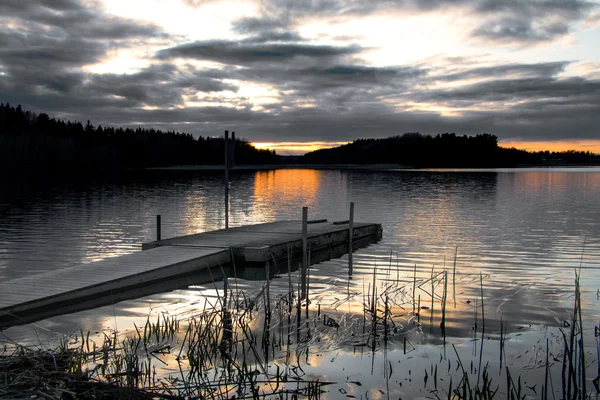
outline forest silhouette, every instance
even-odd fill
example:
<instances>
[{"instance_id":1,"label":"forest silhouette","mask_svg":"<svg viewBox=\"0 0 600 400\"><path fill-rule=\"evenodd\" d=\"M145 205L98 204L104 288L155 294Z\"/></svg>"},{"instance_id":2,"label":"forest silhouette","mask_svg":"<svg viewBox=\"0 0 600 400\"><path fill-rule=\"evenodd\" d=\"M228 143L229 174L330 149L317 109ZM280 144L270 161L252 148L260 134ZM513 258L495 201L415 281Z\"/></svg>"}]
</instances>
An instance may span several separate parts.
<instances>
[{"instance_id":1,"label":"forest silhouette","mask_svg":"<svg viewBox=\"0 0 600 400\"><path fill-rule=\"evenodd\" d=\"M36 168L48 171L57 170L66 171L117 170L128 168L164 167L178 165L222 165L224 157L224 138L202 137L194 138L191 134L140 128L135 129L94 126L89 121L85 124L51 118L46 113L37 114L23 110L21 105L14 107L8 104L0 104L0 166L5 170L11 167ZM409 167L432 168L504 167L558 165L600 165L600 155L589 152L572 151L560 152L532 152L499 146L497 137L487 133L471 136L446 133L434 136L417 133L406 134L380 139L360 139L339 147L314 151L301 156L292 157L278 156L274 151L256 148L245 139L235 139L235 156L237 165L313 164L397 164Z\"/></svg>"},{"instance_id":2,"label":"forest silhouette","mask_svg":"<svg viewBox=\"0 0 600 400\"><path fill-rule=\"evenodd\" d=\"M50 118L46 113L36 114L23 110L20 105L15 108L9 104L0 104L0 166L20 166L66 170L75 168L98 170L111 170L129 168L163 167L177 165L214 165L223 163L224 153L224 142L222 138L201 137L195 138L190 134L140 128L135 129L94 126L88 121L85 126L79 122L66 121ZM279 159L274 151L257 149L244 139L235 139L235 157L237 163L250 165L277 163Z\"/></svg>"},{"instance_id":3,"label":"forest silhouette","mask_svg":"<svg viewBox=\"0 0 600 400\"><path fill-rule=\"evenodd\" d=\"M397 164L420 168L476 168L565 165L593 165L600 164L600 155L589 152L576 151L552 152L547 151L531 152L514 148L505 148L498 145L498 137L485 133L474 136L460 135L453 133L444 133L433 136L416 133L404 133L406 134L380 139L358 139L351 143L334 148L317 150L302 156L302 162L309 164L331 163L336 164Z\"/></svg>"}]
</instances>

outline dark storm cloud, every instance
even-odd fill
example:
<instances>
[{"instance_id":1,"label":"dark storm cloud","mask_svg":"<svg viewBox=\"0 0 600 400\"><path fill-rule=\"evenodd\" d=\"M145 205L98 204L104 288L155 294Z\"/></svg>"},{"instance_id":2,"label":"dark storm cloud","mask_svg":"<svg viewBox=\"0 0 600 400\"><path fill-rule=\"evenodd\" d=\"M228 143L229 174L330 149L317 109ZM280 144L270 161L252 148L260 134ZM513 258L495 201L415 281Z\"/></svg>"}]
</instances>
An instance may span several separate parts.
<instances>
[{"instance_id":1,"label":"dark storm cloud","mask_svg":"<svg viewBox=\"0 0 600 400\"><path fill-rule=\"evenodd\" d=\"M571 32L573 25L584 20L598 5L591 2L574 0L570 1L558 0L525 1L515 0L487 0L473 3L475 14L485 19L472 32L473 37L491 42L526 45L552 41Z\"/></svg>"},{"instance_id":2,"label":"dark storm cloud","mask_svg":"<svg viewBox=\"0 0 600 400\"><path fill-rule=\"evenodd\" d=\"M427 71L411 67L372 67L349 64L333 64L329 66L312 66L308 67L296 66L289 66L282 68L275 66L251 66L234 72L240 78L265 83L287 89L299 91L308 94L323 91L330 91L337 88L355 89L365 87L375 90L409 85L413 81L424 75Z\"/></svg>"},{"instance_id":3,"label":"dark storm cloud","mask_svg":"<svg viewBox=\"0 0 600 400\"><path fill-rule=\"evenodd\" d=\"M303 38L298 34L293 32L285 32L275 31L271 32L267 31L254 36L248 38L243 40L243 42L248 43L256 43L279 42L303 42L307 40Z\"/></svg>"},{"instance_id":4,"label":"dark storm cloud","mask_svg":"<svg viewBox=\"0 0 600 400\"><path fill-rule=\"evenodd\" d=\"M46 36L43 30L30 29L26 33L0 27L0 43L2 47L0 51L0 63L9 67L29 67L41 64L46 68L50 63L54 66L79 66L97 61L106 52L106 44L89 42L77 37L68 36L64 37L56 37Z\"/></svg>"},{"instance_id":5,"label":"dark storm cloud","mask_svg":"<svg viewBox=\"0 0 600 400\"><path fill-rule=\"evenodd\" d=\"M456 81L466 79L483 78L487 79L497 77L515 76L520 77L551 77L563 71L568 66L569 62L545 62L547 63L529 64L516 64L498 65L482 67L469 68L463 71L447 73L439 77L440 80L451 81ZM461 63L467 63L469 59L460 60Z\"/></svg>"},{"instance_id":6,"label":"dark storm cloud","mask_svg":"<svg viewBox=\"0 0 600 400\"><path fill-rule=\"evenodd\" d=\"M232 26L233 30L241 34L251 35L242 41L249 43L285 42L293 42L297 43L307 41L298 33L290 30L290 25L285 21L281 19L274 19L266 17L260 18L252 17L248 17L233 21Z\"/></svg>"},{"instance_id":7,"label":"dark storm cloud","mask_svg":"<svg viewBox=\"0 0 600 400\"><path fill-rule=\"evenodd\" d=\"M493 133L504 139L582 139L597 139L597 116L600 112L600 103L592 104L585 108L566 100L561 102L541 102L499 111L469 112L459 117L447 117L431 112L400 112L381 104L357 105L350 110L332 113L325 107L272 112L253 111L249 108L213 107L148 110L128 106L128 100L113 101L110 105L95 98L83 106L75 107L76 100L54 96L50 102L57 111L68 109L74 111L64 117L82 120L89 118L96 123L132 126L133 121L143 121L144 125L164 129L171 129L205 135L220 135L223 129L231 129L254 141L287 141L300 139L307 141L342 141L365 137L381 137L413 131L428 133L455 132L462 134ZM31 100L47 107L47 100L42 102L36 97Z\"/></svg>"},{"instance_id":8,"label":"dark storm cloud","mask_svg":"<svg viewBox=\"0 0 600 400\"><path fill-rule=\"evenodd\" d=\"M0 5L0 16L11 19L21 25L26 32L33 27L42 28L47 36L78 38L82 40L123 39L138 37L154 37L162 34L156 27L150 24L141 24L131 20L107 16L96 9L92 9L83 5L81 1L71 0L42 0L32 1L4 0Z\"/></svg>"},{"instance_id":9,"label":"dark storm cloud","mask_svg":"<svg viewBox=\"0 0 600 400\"><path fill-rule=\"evenodd\" d=\"M527 79L501 79L484 82L449 90L430 90L415 94L415 98L420 100L451 103L457 106L476 105L481 102L501 102L532 101L542 99L570 99L572 103L577 104L588 99L600 104L600 82L581 78L556 79L552 78L531 78Z\"/></svg>"},{"instance_id":10,"label":"dark storm cloud","mask_svg":"<svg viewBox=\"0 0 600 400\"><path fill-rule=\"evenodd\" d=\"M314 71L306 72L285 87L284 76L278 77L267 73L259 77L265 82L269 75L271 84L289 89L293 93L283 97L281 103L265 106L263 110L252 110L251 105L239 108L199 108L153 111L129 109L119 114L123 121L146 121L161 128L189 131L191 126L203 126L196 133L207 135L221 134L222 129L231 127L256 141L291 140L295 139L337 141L363 137L379 137L411 131L434 134L451 130L461 134L493 133L504 139L519 138L561 139L568 138L590 139L597 138L597 116L600 112L600 82L581 78L559 79L551 75L562 69L561 65L542 65L537 72L543 77L523 79L500 79L470 85L454 90L415 90L410 87L411 80L416 78L421 85L429 80L424 70L406 71L364 69L354 66L335 67L328 71L341 76L363 74L355 80L351 79L328 90L318 91L319 82ZM402 109L402 102L435 104L441 102L460 108L466 105L476 107L480 103L498 103L493 111L466 111L460 116L444 116L438 113ZM503 66L497 70L510 74L516 71L532 75L535 66ZM294 106L294 100L311 98L315 107L299 108ZM381 100L396 99L400 107L394 107ZM476 69L464 73L471 76L479 75L482 71ZM395 82L395 87L390 87L390 82Z\"/></svg>"},{"instance_id":11,"label":"dark storm cloud","mask_svg":"<svg viewBox=\"0 0 600 400\"><path fill-rule=\"evenodd\" d=\"M512 43L530 43L550 41L557 37L562 36L569 33L569 23L559 22L547 24L537 27L535 27L532 20L525 18L502 18L480 27L473 31L473 36L493 41Z\"/></svg>"},{"instance_id":12,"label":"dark storm cloud","mask_svg":"<svg viewBox=\"0 0 600 400\"><path fill-rule=\"evenodd\" d=\"M129 41L165 36L152 25L135 23L129 20L106 16L97 10L86 8L81 2L72 0L62 0L24 1L6 0L0 3L0 47L0 62L4 73L0 80L0 85L6 90L17 90L26 93L42 93L47 90L67 93L85 80L85 74L76 71L79 67L100 61L106 54L108 50L130 45Z\"/></svg>"},{"instance_id":13,"label":"dark storm cloud","mask_svg":"<svg viewBox=\"0 0 600 400\"><path fill-rule=\"evenodd\" d=\"M416 12L442 12L462 10L474 20L475 27L471 33L474 38L490 42L525 45L554 40L570 32L573 25L584 20L594 10L598 8L597 4L589 1L569 0L541 0L533 1L511 0L396 0L311 0L300 2L293 0L266 0L261 3L264 17L242 19L233 24L240 33L254 33L281 29L283 24L292 27L302 20L325 18L361 17L370 15L395 13L412 15Z\"/></svg>"},{"instance_id":14,"label":"dark storm cloud","mask_svg":"<svg viewBox=\"0 0 600 400\"><path fill-rule=\"evenodd\" d=\"M201 41L182 45L162 50L157 55L159 59L185 58L218 62L227 64L242 65L255 63L288 62L301 59L318 60L320 61L358 54L364 49L358 46L339 46L292 44L272 44L240 42L221 40L213 40L211 41Z\"/></svg>"},{"instance_id":15,"label":"dark storm cloud","mask_svg":"<svg viewBox=\"0 0 600 400\"><path fill-rule=\"evenodd\" d=\"M316 46L296 44L256 44L248 42L218 41L192 43L161 51L158 55L159 59L179 58L218 62L238 66L227 70L231 79L261 83L276 87L287 92L286 99L290 101L305 97L318 102L324 99L331 104L346 102L363 98L366 92L375 92L384 88L389 89L407 86L412 81L425 74L425 69L409 67L371 67L352 63L352 58L363 50L355 45L342 46ZM279 107L287 106L284 101Z\"/></svg>"},{"instance_id":16,"label":"dark storm cloud","mask_svg":"<svg viewBox=\"0 0 600 400\"><path fill-rule=\"evenodd\" d=\"M100 59L106 50L106 45L99 43L89 43L76 37L58 37L48 36L43 29L36 26L26 31L17 30L4 27L0 28L0 63L3 67L4 73L0 78L0 86L23 92L32 92L36 90L51 90L66 92L83 80L83 74L79 72L74 72L74 68L94 62Z\"/></svg>"},{"instance_id":17,"label":"dark storm cloud","mask_svg":"<svg viewBox=\"0 0 600 400\"><path fill-rule=\"evenodd\" d=\"M289 28L289 25L284 21L280 19L263 18L251 17L242 18L233 22L234 30L240 33L250 34L263 32L268 31L285 30Z\"/></svg>"},{"instance_id":18,"label":"dark storm cloud","mask_svg":"<svg viewBox=\"0 0 600 400\"><path fill-rule=\"evenodd\" d=\"M300 42L307 41L296 32L290 30L290 26L286 21L279 19L273 19L266 17L261 18L253 17L247 17L236 20L232 22L232 27L235 32L242 34L249 35L243 42L250 43L285 42Z\"/></svg>"},{"instance_id":19,"label":"dark storm cloud","mask_svg":"<svg viewBox=\"0 0 600 400\"><path fill-rule=\"evenodd\" d=\"M110 74L94 75L90 77L90 82L85 85L86 89L99 96L116 96L133 102L132 106L147 106L170 107L184 104L182 95L193 95L197 92L207 93L225 91L237 91L237 87L221 81L226 75L218 71L214 71L202 74L192 68L178 67L168 64L152 66L134 74Z\"/></svg>"},{"instance_id":20,"label":"dark storm cloud","mask_svg":"<svg viewBox=\"0 0 600 400\"><path fill-rule=\"evenodd\" d=\"M0 3L0 64L2 71L0 78L0 90L3 96L1 102L12 98L19 102L18 98L28 99L33 104L44 104L36 99L52 101L52 106L59 104L80 107L90 104L98 105L98 99L94 97L100 94L96 89L99 84L93 81L98 78L79 70L83 66L93 64L103 59L109 50L127 48L137 41L164 38L164 34L153 25L136 23L130 20L107 16L98 10L87 8L82 2L73 0L55 0L25 1L5 0ZM130 86L124 85L121 87L113 86L111 96L119 96L125 93L138 100L143 97L140 93L144 88L137 91ZM125 105L118 99L112 99L116 104ZM131 102L125 102L130 106L136 105ZM44 110L51 104L45 104ZM112 79L107 75L106 80Z\"/></svg>"},{"instance_id":21,"label":"dark storm cloud","mask_svg":"<svg viewBox=\"0 0 600 400\"><path fill-rule=\"evenodd\" d=\"M600 113L600 99L596 89L600 83L587 81L562 83L542 82L532 82L513 84L513 91L506 90L499 96L484 95L486 90L495 89L494 85L481 86L473 85L469 95L480 96L479 101L525 100L515 106L497 107L495 111L469 111L458 117L447 117L438 113L396 109L377 100L372 92L346 87L333 92L325 92L315 96L316 108L298 108L284 98L281 103L268 106L263 110L253 110L250 103L243 107L192 107L167 109L165 105L173 99L157 97L152 101L163 101L163 107L157 110L144 110L139 107L140 103L147 100L147 92L139 99L132 93L120 93L129 96L115 99L104 96L75 95L63 97L53 92L42 96L28 94L20 97L33 107L48 111L49 107L57 112L69 110L68 118L82 120L91 119L95 123L131 126L133 122L143 121L144 125L205 135L218 135L225 129L233 129L254 141L301 140L340 141L364 137L383 137L410 131L435 134L450 131L462 134L493 133L504 139L520 138L559 139L597 139L597 117ZM430 96L420 97L404 93L404 101L431 102L440 97L440 93L432 92ZM454 101L457 107L466 97L453 95L442 99L447 102ZM101 82L101 89L95 87L93 93L109 92L110 82ZM574 97L571 91L580 89L590 83L592 88ZM353 101L343 102L338 98L350 93L356 96ZM537 97L527 98L526 89L536 87ZM547 100L546 95L562 96L554 100ZM374 93L382 93L377 88Z\"/></svg>"},{"instance_id":22,"label":"dark storm cloud","mask_svg":"<svg viewBox=\"0 0 600 400\"><path fill-rule=\"evenodd\" d=\"M43 0L33 1L11 0L4 0L0 5L0 11L3 15L18 16L27 15L33 11L43 8L52 9L58 11L68 10L81 7L78 0Z\"/></svg>"},{"instance_id":23,"label":"dark storm cloud","mask_svg":"<svg viewBox=\"0 0 600 400\"><path fill-rule=\"evenodd\" d=\"M571 139L580 140L598 140L599 134L597 116L600 112L600 104L590 104L585 107L569 102L541 102L532 109L528 106L512 108L506 111L492 112L483 112L465 116L478 125L485 125L488 132L496 133L501 138L507 140L567 140Z\"/></svg>"},{"instance_id":24,"label":"dark storm cloud","mask_svg":"<svg viewBox=\"0 0 600 400\"><path fill-rule=\"evenodd\" d=\"M582 78L558 79L558 75L569 63L514 64L480 67L470 59L454 60L460 70L450 73L425 65L410 67L370 67L342 61L343 57L320 57L329 52L319 52L310 65L293 62L289 59L274 64L269 58L262 62L254 58L237 57L241 65L207 69L163 63L148 67L135 74L87 74L32 76L11 89L0 78L0 96L9 101L25 103L32 108L63 117L96 123L131 126L135 121L163 129L173 129L204 135L219 135L223 129L231 128L256 141L324 140L337 141L363 137L387 136L410 131L433 133L452 131L462 134L493 133L502 138L542 137L547 138L594 138L597 133L596 123L600 101L600 82ZM265 105L262 110L253 109L253 103L240 99L235 107L182 107L184 94L193 99L199 91L208 94L226 90L236 92L237 86L224 82L228 79L266 84L282 91L278 103ZM461 116L448 117L435 112L415 111L415 104L442 104L460 109L477 106L481 103L494 103L496 111L467 111ZM446 90L428 89L428 85L438 82L462 82L465 78L485 81ZM300 109L297 105L307 103L314 107ZM141 107L150 105L159 109L147 111Z\"/></svg>"},{"instance_id":25,"label":"dark storm cloud","mask_svg":"<svg viewBox=\"0 0 600 400\"><path fill-rule=\"evenodd\" d=\"M9 101L40 106L44 110L76 110L78 116L87 115L84 120L99 114L101 109L120 109L114 114L123 114L122 108L138 108L146 106L166 107L183 106L183 95L195 96L197 92L208 93L226 91L237 91L237 86L225 83L221 80L227 76L224 71L218 70L200 72L191 67L162 64L151 66L134 74L90 74L49 71L45 74L33 73L26 75L22 72L20 81L12 81L0 79L0 96Z\"/></svg>"}]
</instances>

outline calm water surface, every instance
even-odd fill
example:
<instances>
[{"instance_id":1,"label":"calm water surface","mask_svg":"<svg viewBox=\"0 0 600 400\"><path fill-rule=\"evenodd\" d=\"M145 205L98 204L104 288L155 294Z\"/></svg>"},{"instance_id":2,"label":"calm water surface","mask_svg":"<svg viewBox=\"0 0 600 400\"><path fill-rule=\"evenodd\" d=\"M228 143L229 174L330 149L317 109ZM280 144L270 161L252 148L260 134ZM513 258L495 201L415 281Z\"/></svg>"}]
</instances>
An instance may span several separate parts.
<instances>
[{"instance_id":1,"label":"calm water surface","mask_svg":"<svg viewBox=\"0 0 600 400\"><path fill-rule=\"evenodd\" d=\"M395 282L411 293L415 269L419 282L425 282L434 273L453 269L456 256L456 273L451 291L454 301L447 317L448 334L466 349L473 334L483 277L486 327L491 336L499 331L499 319L508 322L515 354L526 354L538 340L562 326L573 306L574 270L581 267L583 323L592 330L587 345L595 359L593 328L599 321L600 255L600 168L466 171L344 171L284 170L234 173L231 182L231 226L300 218L302 206L309 206L309 218L347 219L350 202L355 202L356 220L383 223L383 240L355 253L353 273L349 280L347 256L311 267L311 301L341 321L362 313L362 294L370 284L375 267L378 283ZM141 243L155 239L155 215L162 214L162 236L169 237L224 228L222 174L202 172L145 172L117 179L84 183L52 183L13 178L0 181L0 279L6 280L138 251ZM130 330L133 322L142 325L148 315L159 312L185 315L215 297L215 285L191 287L74 314L56 317L0 333L1 339L30 343L50 342L73 331ZM369 387L356 388L347 382L365 374L372 388L383 382L376 366L370 376L361 365L362 358L347 343L307 360L315 375L341 382L339 387L364 396ZM410 357L401 352L384 355L408 366L438 357L440 340L438 304L421 311L421 328L413 341L420 345ZM416 385L395 383L388 393L416 397ZM273 279L273 291L287 291L287 277ZM256 282L238 281L236 286L249 292L259 290ZM421 286L415 294L430 302L431 287ZM407 324L413 306L398 304L398 316L406 309ZM342 397L335 385L331 397Z\"/></svg>"}]
</instances>

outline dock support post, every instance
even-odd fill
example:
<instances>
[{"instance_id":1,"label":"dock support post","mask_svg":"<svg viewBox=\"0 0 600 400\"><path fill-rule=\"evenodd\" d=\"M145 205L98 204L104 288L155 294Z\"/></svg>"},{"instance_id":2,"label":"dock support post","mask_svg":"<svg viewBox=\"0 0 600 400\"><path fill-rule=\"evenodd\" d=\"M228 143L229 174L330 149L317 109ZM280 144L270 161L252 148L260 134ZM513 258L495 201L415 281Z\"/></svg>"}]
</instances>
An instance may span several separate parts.
<instances>
[{"instance_id":1,"label":"dock support post","mask_svg":"<svg viewBox=\"0 0 600 400\"><path fill-rule=\"evenodd\" d=\"M224 290L223 297L223 301L222 306L223 310L226 310L227 309L228 301L228 293L229 289L228 280L227 276L224 276L223 279L223 292Z\"/></svg>"},{"instance_id":2,"label":"dock support post","mask_svg":"<svg viewBox=\"0 0 600 400\"><path fill-rule=\"evenodd\" d=\"M308 207L303 207L302 210L302 257L301 280L301 299L305 299L307 294L306 292L307 280L308 256L307 234L308 216Z\"/></svg>"},{"instance_id":3,"label":"dock support post","mask_svg":"<svg viewBox=\"0 0 600 400\"><path fill-rule=\"evenodd\" d=\"M350 205L349 217L348 246L349 273L349 278L352 279L353 269L353 234L354 212L354 202L351 202Z\"/></svg>"},{"instance_id":4,"label":"dock support post","mask_svg":"<svg viewBox=\"0 0 600 400\"><path fill-rule=\"evenodd\" d=\"M156 216L156 240L159 241L161 240L161 216L160 214Z\"/></svg>"},{"instance_id":5,"label":"dock support post","mask_svg":"<svg viewBox=\"0 0 600 400\"><path fill-rule=\"evenodd\" d=\"M225 229L229 229L229 162L228 158L229 154L229 144L228 142L229 134L228 130L225 130L224 137L224 186L225 208Z\"/></svg>"}]
</instances>

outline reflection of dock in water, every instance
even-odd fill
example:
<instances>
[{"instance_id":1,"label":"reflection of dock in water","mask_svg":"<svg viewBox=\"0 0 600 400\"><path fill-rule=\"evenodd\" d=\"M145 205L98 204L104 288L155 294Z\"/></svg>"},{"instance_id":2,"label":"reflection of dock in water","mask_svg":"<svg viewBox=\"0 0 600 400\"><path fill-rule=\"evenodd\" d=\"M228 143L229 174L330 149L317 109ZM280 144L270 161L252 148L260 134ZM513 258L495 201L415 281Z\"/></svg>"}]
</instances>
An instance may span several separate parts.
<instances>
[{"instance_id":1,"label":"reflection of dock in water","mask_svg":"<svg viewBox=\"0 0 600 400\"><path fill-rule=\"evenodd\" d=\"M220 230L166 239L142 244L143 251L90 263L6 281L0 284L0 328L34 321L58 315L115 303L124 300L171 290L193 284L209 283L234 273L238 274L245 269L252 270L263 269L268 261L271 271L282 270L287 271L289 259L294 260L293 270L298 269L298 260L302 258L302 221L282 221ZM309 264L340 256L348 252L349 226L348 222L332 223L321 220L307 223L307 243L310 254ZM353 249L377 241L381 236L381 224L354 223L352 231Z\"/></svg>"}]
</instances>

